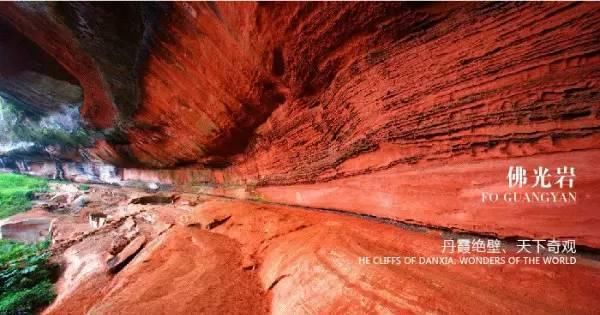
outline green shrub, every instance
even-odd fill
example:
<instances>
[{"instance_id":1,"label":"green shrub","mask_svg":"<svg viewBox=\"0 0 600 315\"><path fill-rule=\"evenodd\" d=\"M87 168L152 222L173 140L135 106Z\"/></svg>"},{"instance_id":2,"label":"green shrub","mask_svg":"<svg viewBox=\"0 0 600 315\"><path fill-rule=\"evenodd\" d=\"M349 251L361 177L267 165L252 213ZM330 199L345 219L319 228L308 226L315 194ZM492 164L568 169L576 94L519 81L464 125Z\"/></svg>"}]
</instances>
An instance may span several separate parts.
<instances>
[{"instance_id":1,"label":"green shrub","mask_svg":"<svg viewBox=\"0 0 600 315\"><path fill-rule=\"evenodd\" d=\"M0 219L7 217L28 209L31 207L31 201L34 192L46 191L48 187L48 181L45 179L9 173L0 173Z\"/></svg>"},{"instance_id":2,"label":"green shrub","mask_svg":"<svg viewBox=\"0 0 600 315\"><path fill-rule=\"evenodd\" d=\"M56 271L56 266L48 262L49 253L48 249L49 241L45 241L34 244L26 244L10 241L0 240L0 314L32 314L41 307L48 305L55 297L52 279Z\"/></svg>"},{"instance_id":3,"label":"green shrub","mask_svg":"<svg viewBox=\"0 0 600 315\"><path fill-rule=\"evenodd\" d=\"M89 190L90 186L89 188L89 185L85 184L80 184L79 186L79 190L85 191Z\"/></svg>"}]
</instances>

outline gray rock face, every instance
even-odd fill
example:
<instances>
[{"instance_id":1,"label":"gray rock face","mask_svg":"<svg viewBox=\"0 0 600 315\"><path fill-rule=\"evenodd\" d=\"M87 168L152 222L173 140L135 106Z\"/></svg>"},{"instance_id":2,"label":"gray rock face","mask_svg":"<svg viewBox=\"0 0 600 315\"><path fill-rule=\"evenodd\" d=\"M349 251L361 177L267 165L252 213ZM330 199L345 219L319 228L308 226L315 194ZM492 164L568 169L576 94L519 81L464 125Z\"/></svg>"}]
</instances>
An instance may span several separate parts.
<instances>
[{"instance_id":1,"label":"gray rock face","mask_svg":"<svg viewBox=\"0 0 600 315\"><path fill-rule=\"evenodd\" d=\"M85 195L82 195L72 201L71 206L76 210L78 210L82 208L87 205L90 201L90 199L89 197Z\"/></svg>"},{"instance_id":2,"label":"gray rock face","mask_svg":"<svg viewBox=\"0 0 600 315\"><path fill-rule=\"evenodd\" d=\"M8 24L0 22L0 45L2 49L3 59L0 63L0 94L6 97L23 108L29 116L41 116L45 114L54 112L63 104L80 103L83 99L83 93L78 81L58 62L44 50L36 45L20 32Z\"/></svg>"}]
</instances>

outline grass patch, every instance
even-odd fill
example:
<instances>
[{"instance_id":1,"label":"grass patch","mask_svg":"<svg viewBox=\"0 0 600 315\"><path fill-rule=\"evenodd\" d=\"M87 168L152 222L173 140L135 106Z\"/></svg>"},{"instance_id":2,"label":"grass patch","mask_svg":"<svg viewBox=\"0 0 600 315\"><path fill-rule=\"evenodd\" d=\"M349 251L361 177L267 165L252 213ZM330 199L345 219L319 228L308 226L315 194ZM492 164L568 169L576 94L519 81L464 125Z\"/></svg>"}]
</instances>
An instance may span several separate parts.
<instances>
[{"instance_id":1,"label":"grass patch","mask_svg":"<svg viewBox=\"0 0 600 315\"><path fill-rule=\"evenodd\" d=\"M45 179L10 173L0 173L0 219L10 216L28 209L31 207L31 201L34 192L44 191L48 189L48 181Z\"/></svg>"},{"instance_id":2,"label":"grass patch","mask_svg":"<svg viewBox=\"0 0 600 315\"><path fill-rule=\"evenodd\" d=\"M49 241L45 241L34 244L26 244L4 240L0 240L0 314L33 314L42 307L51 303L56 295L53 288L52 279L58 267L53 264L49 263L48 259L50 254L48 250Z\"/></svg>"},{"instance_id":3,"label":"grass patch","mask_svg":"<svg viewBox=\"0 0 600 315\"><path fill-rule=\"evenodd\" d=\"M89 190L90 186L89 188L89 185L85 184L80 184L79 186L79 190L85 191Z\"/></svg>"}]
</instances>

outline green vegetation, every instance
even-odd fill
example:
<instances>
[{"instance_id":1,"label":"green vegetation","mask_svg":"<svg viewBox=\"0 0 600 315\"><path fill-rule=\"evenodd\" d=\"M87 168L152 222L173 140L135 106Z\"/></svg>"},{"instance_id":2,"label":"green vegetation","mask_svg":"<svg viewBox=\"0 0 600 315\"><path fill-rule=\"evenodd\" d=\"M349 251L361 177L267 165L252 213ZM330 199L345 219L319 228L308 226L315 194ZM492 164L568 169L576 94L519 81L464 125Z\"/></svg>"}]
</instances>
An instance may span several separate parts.
<instances>
[{"instance_id":1,"label":"green vegetation","mask_svg":"<svg viewBox=\"0 0 600 315\"><path fill-rule=\"evenodd\" d=\"M89 188L89 185L85 184L80 184L78 188L80 189L78 190L85 191L89 190L90 186Z\"/></svg>"},{"instance_id":2,"label":"green vegetation","mask_svg":"<svg viewBox=\"0 0 600 315\"><path fill-rule=\"evenodd\" d=\"M49 253L48 249L49 240L35 244L25 244L0 239L0 314L31 314L40 307L49 304L55 297L53 286L51 281L55 266L48 262ZM0 218L7 217L30 208L33 193L46 190L48 186L48 181L44 179L9 173L0 173Z\"/></svg>"},{"instance_id":3,"label":"green vegetation","mask_svg":"<svg viewBox=\"0 0 600 315\"><path fill-rule=\"evenodd\" d=\"M45 241L34 244L24 244L12 241L0 240L0 314L32 314L41 307L47 305L52 302L55 296L52 279L57 267L48 261L49 255L48 247L50 241Z\"/></svg>"},{"instance_id":4,"label":"green vegetation","mask_svg":"<svg viewBox=\"0 0 600 315\"><path fill-rule=\"evenodd\" d=\"M34 192L38 192L47 190L48 181L44 179L21 175L8 173L0 173L0 219L10 216L22 211L26 210L31 207L31 201Z\"/></svg>"}]
</instances>

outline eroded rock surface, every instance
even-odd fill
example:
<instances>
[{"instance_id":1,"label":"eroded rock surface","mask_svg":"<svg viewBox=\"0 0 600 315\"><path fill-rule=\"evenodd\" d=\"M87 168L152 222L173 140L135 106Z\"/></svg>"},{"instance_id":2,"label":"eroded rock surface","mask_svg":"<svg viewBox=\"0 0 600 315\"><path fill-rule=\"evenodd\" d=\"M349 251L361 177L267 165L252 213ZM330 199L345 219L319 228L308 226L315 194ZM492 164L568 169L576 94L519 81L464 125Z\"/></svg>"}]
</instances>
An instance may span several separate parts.
<instances>
[{"instance_id":1,"label":"eroded rock surface","mask_svg":"<svg viewBox=\"0 0 600 315\"><path fill-rule=\"evenodd\" d=\"M568 256L577 260L575 264L544 265L478 264L402 264L361 263L361 258L406 257L451 257L457 261L465 254L442 253L443 240L471 237L486 239L480 235L466 236L378 220L372 217L360 217L320 210L237 200L190 193L170 193L178 198L167 204L131 204L129 199L149 195L141 189L90 185L87 195L91 202L78 210L48 212L37 208L9 219L39 218L52 220L51 228L53 260L61 265L61 274L56 285L58 297L43 313L48 314L164 314L213 313L236 314L342 313L349 314L426 313L474 313L593 314L598 312L600 269L597 254L584 253ZM483 257L539 256L535 254L517 253L517 247L510 241L503 241L502 251L496 255L471 253L467 256ZM102 214L107 222L101 226L90 226L87 214ZM63 191L70 191L77 185L59 184Z\"/></svg>"},{"instance_id":2,"label":"eroded rock surface","mask_svg":"<svg viewBox=\"0 0 600 315\"><path fill-rule=\"evenodd\" d=\"M66 269L59 286L59 298L46 313L179 312L239 312L242 305L258 313L472 313L598 313L598 260L581 257L582 264L570 266L358 266L358 255L436 255L442 238L437 232L418 233L360 219L313 212L325 209L501 238L571 238L592 251L600 247L600 173L595 171L600 152L600 6L596 3L189 3L116 6L87 3L0 3L0 46L15 62L0 62L0 91L33 116L55 111L61 101L78 102L78 90L84 95L78 112L94 143L80 150L71 149L63 170L65 178L85 182L104 182L147 189L98 189L77 215L61 217L53 231L56 252ZM577 203L553 205L503 202L483 205L482 191L509 192L506 177L510 165L532 169L540 166L553 170L564 166L575 167ZM56 172L56 161L26 161L26 154L13 161L24 172L48 176ZM89 227L87 214L105 212L108 221L103 227ZM172 186L187 193L174 198L147 194ZM255 200L261 204L196 196L197 192L229 198ZM114 276L107 261L116 257L120 263ZM296 210L268 203L301 206ZM157 286L168 282L169 291Z\"/></svg>"},{"instance_id":3,"label":"eroded rock surface","mask_svg":"<svg viewBox=\"0 0 600 315\"><path fill-rule=\"evenodd\" d=\"M98 143L96 154L108 161L133 160L144 166L172 166L197 163L223 167L233 163L224 180L276 184L287 184L335 178L399 164L418 164L464 157L471 159L519 156L597 147L598 75L597 4L581 3L426 4L420 5L393 3L296 3L269 5L250 3L189 4L179 3L167 6L121 6L121 16L110 16L111 7L83 3L3 4L3 20L45 50L81 81L86 96L82 116L93 125L122 128L124 139ZM382 150L391 154L378 154L357 166L351 158ZM132 115L130 120L117 120L115 109L125 119ZM128 29L128 34L116 32L113 28ZM144 36L152 37L155 43L150 46ZM103 98L113 94L115 104ZM88 23L73 23L74 16ZM128 68L132 74L123 75Z\"/></svg>"},{"instance_id":4,"label":"eroded rock surface","mask_svg":"<svg viewBox=\"0 0 600 315\"><path fill-rule=\"evenodd\" d=\"M156 207L152 205L129 205L130 209L121 209L122 218L91 234L84 235L76 241L55 242L55 249L68 245L64 253L56 257L65 268L58 286L58 300L46 310L45 314L141 314L186 314L190 313L263 314L316 313L320 314L457 313L476 313L591 314L599 311L596 301L599 297L600 267L596 258L577 255L577 265L401 265L360 264L359 257L439 257L443 240L456 237L433 230L413 230L365 219L304 209L202 196L201 204L191 209L174 204ZM503 247L506 251L498 256L521 256L513 245L507 243ZM126 239L119 247L114 245L118 235ZM67 227L72 223L59 219L57 226ZM122 262L116 270L111 263L117 257ZM222 223L211 228L205 227L217 221ZM446 254L458 260L461 254Z\"/></svg>"},{"instance_id":5,"label":"eroded rock surface","mask_svg":"<svg viewBox=\"0 0 600 315\"><path fill-rule=\"evenodd\" d=\"M592 164L600 157L599 75L598 5L594 3L465 3L461 4L347 3L291 3L268 5L252 3L175 3L167 5L125 6L119 16L109 14L113 7L83 3L13 4L2 4L6 33L38 45L80 81L84 95L82 118L105 134L86 155L128 168L107 176L85 171L93 180L118 182L139 181L183 185L206 185L209 193L357 212L425 224L507 236L574 236L583 244L596 247L599 243L598 229L584 222L597 222L599 179ZM578 204L550 209L537 205L517 209L505 203L482 215L480 197L474 192L499 187L509 165L543 166L552 169L568 165L580 171L576 186L580 196ZM65 77L49 65L40 71L58 78ZM167 167L175 169L157 171L130 167ZM70 167L66 173L74 179L78 171ZM86 24L73 23L75 15Z\"/></svg>"}]
</instances>

